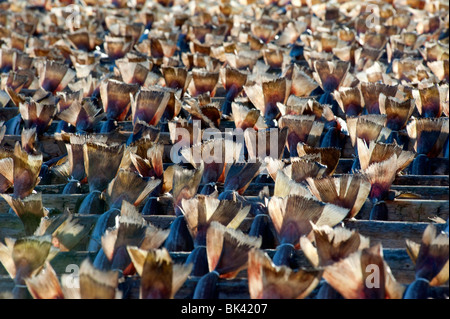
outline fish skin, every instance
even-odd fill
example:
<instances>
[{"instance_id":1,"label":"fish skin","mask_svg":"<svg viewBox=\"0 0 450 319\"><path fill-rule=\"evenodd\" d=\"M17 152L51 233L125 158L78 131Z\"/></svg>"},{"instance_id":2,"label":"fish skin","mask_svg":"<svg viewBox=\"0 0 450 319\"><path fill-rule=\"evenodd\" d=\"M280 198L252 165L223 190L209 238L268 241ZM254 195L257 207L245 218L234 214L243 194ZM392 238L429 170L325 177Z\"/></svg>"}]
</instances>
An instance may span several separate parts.
<instances>
[{"instance_id":1,"label":"fish skin","mask_svg":"<svg viewBox=\"0 0 450 319\"><path fill-rule=\"evenodd\" d=\"M78 181L69 181L65 186L62 192L62 194L80 194L81 192L81 186L80 186Z\"/></svg>"},{"instance_id":2,"label":"fish skin","mask_svg":"<svg viewBox=\"0 0 450 319\"><path fill-rule=\"evenodd\" d=\"M105 210L105 203L104 199L101 198L101 194L98 192L90 192L83 200L78 210L78 214L84 215L91 214L102 214Z\"/></svg>"},{"instance_id":3,"label":"fish skin","mask_svg":"<svg viewBox=\"0 0 450 319\"><path fill-rule=\"evenodd\" d=\"M416 175L427 175L429 172L429 161L428 157L424 154L418 154L411 164L411 174Z\"/></svg>"},{"instance_id":4,"label":"fish skin","mask_svg":"<svg viewBox=\"0 0 450 319\"><path fill-rule=\"evenodd\" d=\"M97 222L92 231L91 239L90 239L87 250L89 251L98 252L101 247L101 238L105 232L108 227L114 226L115 221L115 217L119 215L120 211L116 209L112 209L114 210L109 210L104 213L98 218Z\"/></svg>"},{"instance_id":5,"label":"fish skin","mask_svg":"<svg viewBox=\"0 0 450 319\"><path fill-rule=\"evenodd\" d=\"M20 113L9 120L5 122L6 129L5 134L8 135L20 135L20 128L22 120Z\"/></svg>"},{"instance_id":6,"label":"fish skin","mask_svg":"<svg viewBox=\"0 0 450 319\"><path fill-rule=\"evenodd\" d=\"M206 275L209 271L207 257L206 246L196 246L191 252L187 258L185 263L186 265L190 263L194 264L192 270L190 274L192 276L202 276Z\"/></svg>"},{"instance_id":7,"label":"fish skin","mask_svg":"<svg viewBox=\"0 0 450 319\"><path fill-rule=\"evenodd\" d=\"M330 285L324 280L323 280L321 285L315 298L316 299L343 299L342 295L341 295Z\"/></svg>"},{"instance_id":8,"label":"fish skin","mask_svg":"<svg viewBox=\"0 0 450 319\"><path fill-rule=\"evenodd\" d=\"M107 270L111 269L111 263L108 259L104 253L103 248L100 248L93 262L93 266L98 269L103 270Z\"/></svg>"},{"instance_id":9,"label":"fish skin","mask_svg":"<svg viewBox=\"0 0 450 319\"><path fill-rule=\"evenodd\" d=\"M322 139L320 145L321 148L327 148L331 147L338 148L342 148L343 140L341 133L341 131L337 128L330 128L325 134Z\"/></svg>"},{"instance_id":10,"label":"fish skin","mask_svg":"<svg viewBox=\"0 0 450 319\"><path fill-rule=\"evenodd\" d=\"M149 196L142 210L142 215L155 215L159 214L159 205L158 198Z\"/></svg>"},{"instance_id":11,"label":"fish skin","mask_svg":"<svg viewBox=\"0 0 450 319\"><path fill-rule=\"evenodd\" d=\"M100 133L108 133L112 132L117 129L118 126L117 125L113 119L108 119L102 123L101 126L99 134Z\"/></svg>"},{"instance_id":12,"label":"fish skin","mask_svg":"<svg viewBox=\"0 0 450 319\"><path fill-rule=\"evenodd\" d=\"M213 271L208 273L201 278L198 282L196 287L194 291L193 299L217 299L218 297L218 292L217 285L219 277L218 273Z\"/></svg>"},{"instance_id":13,"label":"fish skin","mask_svg":"<svg viewBox=\"0 0 450 319\"><path fill-rule=\"evenodd\" d=\"M369 220L378 220L387 221L388 219L388 209L385 202L384 201L380 201L376 203L375 203L371 210Z\"/></svg>"},{"instance_id":14,"label":"fish skin","mask_svg":"<svg viewBox=\"0 0 450 319\"><path fill-rule=\"evenodd\" d=\"M193 250L194 246L192 237L189 232L186 221L183 215L176 218L170 227L170 232L164 244L165 248L170 251L189 251Z\"/></svg>"},{"instance_id":15,"label":"fish skin","mask_svg":"<svg viewBox=\"0 0 450 319\"><path fill-rule=\"evenodd\" d=\"M293 246L285 244L286 245L281 244L283 245L278 246L276 251L273 257L273 263L278 266L282 266L282 265L290 267L293 260L295 254L295 250Z\"/></svg>"},{"instance_id":16,"label":"fish skin","mask_svg":"<svg viewBox=\"0 0 450 319\"><path fill-rule=\"evenodd\" d=\"M120 247L116 248L113 259L111 263L111 268L113 269L117 269L123 271L132 263L130 256L129 256L125 245Z\"/></svg>"},{"instance_id":17,"label":"fish skin","mask_svg":"<svg viewBox=\"0 0 450 319\"><path fill-rule=\"evenodd\" d=\"M204 195L209 195L213 194L216 190L216 188L215 184L211 183L209 183L204 185L199 193L199 194Z\"/></svg>"},{"instance_id":18,"label":"fish skin","mask_svg":"<svg viewBox=\"0 0 450 319\"><path fill-rule=\"evenodd\" d=\"M403 299L427 299L429 295L430 286L428 281L421 279L417 279L409 285L408 286L404 294Z\"/></svg>"},{"instance_id":19,"label":"fish skin","mask_svg":"<svg viewBox=\"0 0 450 319\"><path fill-rule=\"evenodd\" d=\"M269 216L264 214L260 214L255 216L252 222L249 232L249 236L257 237L261 236L262 240L261 249L273 249L276 245L276 237L270 228L271 222Z\"/></svg>"},{"instance_id":20,"label":"fish skin","mask_svg":"<svg viewBox=\"0 0 450 319\"><path fill-rule=\"evenodd\" d=\"M70 133L75 133L77 130L77 128L70 124L62 120L60 120L58 124L56 130L55 128L55 133L59 133L63 132Z\"/></svg>"}]
</instances>

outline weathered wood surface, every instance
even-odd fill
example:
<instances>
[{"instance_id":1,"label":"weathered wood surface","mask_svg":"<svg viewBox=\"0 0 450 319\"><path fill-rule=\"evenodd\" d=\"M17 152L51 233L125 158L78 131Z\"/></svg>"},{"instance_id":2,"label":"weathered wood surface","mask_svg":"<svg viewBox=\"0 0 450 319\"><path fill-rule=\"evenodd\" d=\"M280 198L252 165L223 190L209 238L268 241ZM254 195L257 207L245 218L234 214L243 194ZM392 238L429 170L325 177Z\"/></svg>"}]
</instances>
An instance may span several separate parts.
<instances>
[{"instance_id":1,"label":"weathered wood surface","mask_svg":"<svg viewBox=\"0 0 450 319\"><path fill-rule=\"evenodd\" d=\"M51 194L43 194L42 199L44 207L49 208L53 208L62 211L66 208L73 210L80 199L86 195L79 194L73 195ZM0 214L5 213L9 211L10 207L4 199L0 197Z\"/></svg>"},{"instance_id":2,"label":"weathered wood surface","mask_svg":"<svg viewBox=\"0 0 450 319\"><path fill-rule=\"evenodd\" d=\"M428 200L406 199L396 199L392 201L386 201L389 214L389 220L396 221L426 221L430 218L436 216L447 219L448 215L449 204L448 200ZM74 212L77 204L81 201L85 194L62 195L60 194L43 194L42 198L44 206L62 211L67 208ZM159 207L156 208L155 215L174 215L172 198L168 196L160 196L158 200ZM369 219L370 212L373 205L368 199L356 217L360 219ZM2 197L0 200L0 213L6 213L10 207ZM259 200L254 195L245 197L250 201Z\"/></svg>"},{"instance_id":3,"label":"weathered wood surface","mask_svg":"<svg viewBox=\"0 0 450 319\"><path fill-rule=\"evenodd\" d=\"M420 244L422 239L423 233L430 222L407 222L385 221L350 220L343 222L345 228L351 229L357 231L362 235L369 238L372 244L375 244L379 242L386 248L406 248L405 240L408 239ZM442 224L432 223L439 231L443 231L446 224Z\"/></svg>"},{"instance_id":4,"label":"weathered wood surface","mask_svg":"<svg viewBox=\"0 0 450 319\"><path fill-rule=\"evenodd\" d=\"M410 185L421 186L419 185L426 186L449 186L449 175L400 175L395 178L393 185Z\"/></svg>"},{"instance_id":5,"label":"weathered wood surface","mask_svg":"<svg viewBox=\"0 0 450 319\"><path fill-rule=\"evenodd\" d=\"M427 199L444 200L449 198L449 187L443 186L426 186L418 185L420 186L400 185L393 185L390 190L400 193L409 193L414 194L423 199ZM274 194L273 193L274 187L274 183L251 183L245 191L245 195L250 196L258 196L259 192L268 186L270 195ZM48 185L37 185L34 189L38 192L42 192L44 194L61 194L66 184L52 184ZM89 193L88 184L82 184L81 189L82 193ZM223 186L218 184L217 188L219 192L223 191ZM204 185L200 185L201 188Z\"/></svg>"},{"instance_id":6,"label":"weathered wood surface","mask_svg":"<svg viewBox=\"0 0 450 319\"><path fill-rule=\"evenodd\" d=\"M389 220L396 221L409 221L420 222L427 221L432 217L438 216L446 220L448 218L449 200L428 200L406 199L395 199L394 201L386 201L389 214ZM43 207L56 209L63 212L66 208L76 213L75 209L86 194L74 194L70 195L54 194L42 194ZM158 199L158 207L156 207L155 215L174 215L173 204L173 198L170 196L160 196ZM361 209L357 216L358 219L369 219L370 212L373 205L368 199ZM0 197L0 214L8 212L10 207L4 199ZM250 201L255 201L260 199L254 196L247 196L246 199Z\"/></svg>"},{"instance_id":7,"label":"weathered wood surface","mask_svg":"<svg viewBox=\"0 0 450 319\"><path fill-rule=\"evenodd\" d=\"M390 189L393 191L401 193L410 193L415 194L419 196L423 199L448 200L449 198L449 186L438 186L420 185L416 186L404 185L392 185Z\"/></svg>"},{"instance_id":8,"label":"weathered wood surface","mask_svg":"<svg viewBox=\"0 0 450 319\"><path fill-rule=\"evenodd\" d=\"M393 221L401 221L424 222L428 221L432 217L438 216L445 220L448 218L449 202L448 200L432 200L400 199L396 199L392 201L385 201L388 208L388 220ZM161 215L174 215L173 204L173 197L163 196L158 198L158 207L156 207L156 214ZM358 219L369 219L370 214L373 204L367 199L357 216ZM251 196L245 197L250 201L260 200L257 197Z\"/></svg>"}]
</instances>

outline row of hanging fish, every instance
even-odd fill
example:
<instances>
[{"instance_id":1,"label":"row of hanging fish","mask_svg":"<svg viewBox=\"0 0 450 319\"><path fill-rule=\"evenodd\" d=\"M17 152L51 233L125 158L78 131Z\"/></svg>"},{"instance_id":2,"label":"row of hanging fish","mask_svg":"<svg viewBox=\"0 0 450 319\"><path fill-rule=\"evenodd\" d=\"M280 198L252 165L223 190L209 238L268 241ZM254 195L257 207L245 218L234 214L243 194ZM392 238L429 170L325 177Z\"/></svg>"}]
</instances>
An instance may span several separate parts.
<instances>
[{"instance_id":1,"label":"row of hanging fish","mask_svg":"<svg viewBox=\"0 0 450 319\"><path fill-rule=\"evenodd\" d=\"M31 1L0 2L0 108L16 112L0 125L0 193L24 225L25 236L0 243L0 260L15 283L14 298L127 298L127 279L140 276L140 298L173 298L189 276L200 277L192 298L218 298L217 280L234 278L246 269L250 298L305 298L321 283L317 298L428 298L432 287L448 282L448 232L439 234L434 226L427 227L420 245L407 240L404 245L416 266L416 280L407 286L397 283L384 259L382 246L339 224L357 216L365 202L372 202L371 220L389 220L386 202L399 195L389 189L399 174L433 174L446 168L434 165L435 158L448 158L449 140L448 5L442 1L372 1L368 3L357 1L161 1ZM58 177L67 181L62 194L84 194L75 211L55 212L43 205L41 193L34 188ZM49 261L60 251L69 251L80 247L97 255L81 264L79 282L56 274ZM228 139L224 132L220 139L204 140L206 129L222 129L225 122L244 133L241 142ZM376 290L365 287L366 265L379 265L384 283ZM43 150L42 141L50 136L65 145L66 153L53 159ZM273 195L264 191L254 200L244 195L250 184L260 181L274 182ZM346 147L356 156L351 171L336 176L335 171ZM147 222L143 216L174 214L175 218L169 229L161 229ZM168 151L181 141L178 128L188 132L187 145L171 156L182 164L168 164ZM300 249L313 267L306 269L295 267L294 257ZM190 252L185 264L175 263L170 256L174 252ZM253 218L248 234L238 229L245 218ZM82 215L98 215L95 225L83 223ZM224 158L230 148L245 157ZM168 199L172 205L161 210L160 199ZM199 152L214 161L194 160ZM18 137L12 145L7 144L9 136ZM264 249L277 249L271 258ZM131 131L124 130L124 122L131 123Z\"/></svg>"}]
</instances>

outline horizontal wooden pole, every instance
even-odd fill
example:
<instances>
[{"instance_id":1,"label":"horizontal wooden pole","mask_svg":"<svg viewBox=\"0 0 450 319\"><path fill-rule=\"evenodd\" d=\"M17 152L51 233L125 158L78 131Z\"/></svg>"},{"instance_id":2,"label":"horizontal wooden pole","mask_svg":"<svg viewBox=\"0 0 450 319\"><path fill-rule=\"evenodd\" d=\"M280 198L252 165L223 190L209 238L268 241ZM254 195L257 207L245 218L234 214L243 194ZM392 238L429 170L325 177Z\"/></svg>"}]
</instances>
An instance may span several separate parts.
<instances>
[{"instance_id":1,"label":"horizontal wooden pole","mask_svg":"<svg viewBox=\"0 0 450 319\"><path fill-rule=\"evenodd\" d=\"M402 192L417 193L415 194L423 196L423 199L447 199L448 197L449 175L401 175L396 177L391 187L391 190ZM36 191L44 193L55 194L61 193L68 179L52 174L51 174L48 179L42 181L35 188ZM260 174L250 184L245 193L245 195L252 196L258 195L259 191L266 186L269 186L271 195L273 192L273 187L274 183L272 179L266 175ZM82 189L84 193L88 190L88 186L84 185ZM164 164L164 169L171 165L174 164ZM333 177L338 177L343 174L334 174ZM218 190L220 191L221 183L218 184ZM199 189L204 186L201 184Z\"/></svg>"},{"instance_id":2,"label":"horizontal wooden pole","mask_svg":"<svg viewBox=\"0 0 450 319\"><path fill-rule=\"evenodd\" d=\"M388 208L389 221L396 221L427 222L429 218L437 216L445 220L448 218L449 200L435 200L397 199L392 201L385 201ZM157 214L173 215L173 204L172 197L159 197L158 200ZM357 216L358 219L369 219L371 208L372 210L373 204L367 199ZM257 197L251 196L245 197L250 201L260 200Z\"/></svg>"},{"instance_id":3,"label":"horizontal wooden pole","mask_svg":"<svg viewBox=\"0 0 450 319\"><path fill-rule=\"evenodd\" d=\"M44 207L51 209L56 209L62 211L66 208L68 208L73 211L78 201L85 195L81 194L70 195L56 194L42 194L42 200ZM6 201L2 198L0 198L0 214L5 213L9 211L10 207Z\"/></svg>"},{"instance_id":4,"label":"horizontal wooden pole","mask_svg":"<svg viewBox=\"0 0 450 319\"><path fill-rule=\"evenodd\" d=\"M425 200L395 199L394 201L386 201L388 209L388 221L402 221L425 222L434 217L440 217L445 220L449 217L449 200ZM371 202L366 201L356 218L368 220L370 215L370 212L373 206Z\"/></svg>"},{"instance_id":5,"label":"horizontal wooden pole","mask_svg":"<svg viewBox=\"0 0 450 319\"><path fill-rule=\"evenodd\" d=\"M426 186L418 185L420 186L408 185L392 185L390 190L400 193L411 193L420 196L421 199L427 199L444 200L449 198L449 188L445 186ZM251 183L245 191L244 195L249 196L257 196L265 187L269 187L269 192L272 196L274 188L274 183ZM35 191L45 194L61 194L66 184L60 184L40 185L40 184L35 187ZM87 184L83 184L81 187L81 193L88 193L89 189ZM218 184L217 188L219 192L223 192L223 185ZM201 188L204 185L200 185Z\"/></svg>"},{"instance_id":6,"label":"horizontal wooden pole","mask_svg":"<svg viewBox=\"0 0 450 319\"><path fill-rule=\"evenodd\" d=\"M385 221L372 221L351 219L353 220L346 220L341 224L335 227L343 226L346 228L356 230L362 235L369 238L373 244L380 242L386 248L405 248L405 239L409 239L416 242L420 243L425 228L432 222L407 222ZM6 237L18 238L24 236L24 228L22 223L17 216L10 214L0 214L0 242ZM167 215L148 215L144 217L148 222L157 227L164 229L168 229L176 217ZM74 215L83 225L94 226L98 219L99 215ZM247 234L253 221L253 217L246 217L238 228L242 231ZM74 249L85 250L88 239L85 239ZM441 231L445 228L445 224L432 223Z\"/></svg>"},{"instance_id":7,"label":"horizontal wooden pole","mask_svg":"<svg viewBox=\"0 0 450 319\"><path fill-rule=\"evenodd\" d=\"M448 200L449 196L449 187L445 186L435 186L421 185L417 186L413 185L392 185L390 189L398 194L404 193L408 193L416 195L421 199ZM244 194L246 196L258 196L260 192L266 187L270 188L269 189L269 194L273 195L274 187L274 183L251 183L246 190ZM223 190L222 185L218 185L217 188L220 194Z\"/></svg>"},{"instance_id":8,"label":"horizontal wooden pole","mask_svg":"<svg viewBox=\"0 0 450 319\"><path fill-rule=\"evenodd\" d=\"M449 175L399 175L394 179L393 185L413 185L420 186L418 185L427 186L449 186Z\"/></svg>"},{"instance_id":9,"label":"horizontal wooden pole","mask_svg":"<svg viewBox=\"0 0 450 319\"><path fill-rule=\"evenodd\" d=\"M357 220L349 220L343 222L343 226L346 228L357 231L362 235L369 238L372 244L381 243L384 248L406 248L405 240L408 239L417 243L421 242L424 231L430 224L430 222L411 222L389 221L379 221ZM446 225L444 224L432 223L439 231L443 231Z\"/></svg>"},{"instance_id":10,"label":"horizontal wooden pole","mask_svg":"<svg viewBox=\"0 0 450 319\"><path fill-rule=\"evenodd\" d=\"M405 221L422 222L427 221L432 217L438 216L446 220L448 218L449 200L428 200L406 199L396 199L392 201L386 201L389 214L389 220L396 221ZM64 194L42 194L43 207L55 209L62 211L67 208L76 213L75 209L77 204L86 195L82 194L62 195ZM173 204L173 198L170 196L160 196L158 199L158 206L155 214L160 215L174 215ZM373 205L368 199L356 217L360 219L368 219ZM10 207L4 199L0 197L0 214L8 212ZM261 199L254 196L246 196L245 198L250 201L256 201ZM141 207L144 206L142 202Z\"/></svg>"},{"instance_id":11,"label":"horizontal wooden pole","mask_svg":"<svg viewBox=\"0 0 450 319\"><path fill-rule=\"evenodd\" d=\"M445 200L449 200L449 186L436 186L420 185L416 186L412 185L392 185L390 189L393 191L400 193L410 193L418 195L423 199Z\"/></svg>"},{"instance_id":12,"label":"horizontal wooden pole","mask_svg":"<svg viewBox=\"0 0 450 319\"><path fill-rule=\"evenodd\" d=\"M412 186L449 186L449 175L399 175L396 176L392 185L405 186L407 187ZM337 173L332 176L335 177L339 177L343 175L341 173Z\"/></svg>"}]
</instances>

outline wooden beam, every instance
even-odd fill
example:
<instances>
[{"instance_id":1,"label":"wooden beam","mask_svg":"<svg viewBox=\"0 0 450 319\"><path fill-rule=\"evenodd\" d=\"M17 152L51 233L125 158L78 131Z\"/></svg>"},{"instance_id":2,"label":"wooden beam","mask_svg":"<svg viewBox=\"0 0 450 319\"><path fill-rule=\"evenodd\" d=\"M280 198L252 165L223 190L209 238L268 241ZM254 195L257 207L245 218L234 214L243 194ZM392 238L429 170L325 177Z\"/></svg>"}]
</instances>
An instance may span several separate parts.
<instances>
[{"instance_id":1,"label":"wooden beam","mask_svg":"<svg viewBox=\"0 0 450 319\"><path fill-rule=\"evenodd\" d=\"M427 226L431 224L430 222L408 222L386 221L349 220L343 222L343 227L357 231L362 235L369 238L372 245L380 242L384 248L406 248L405 240L408 239L417 243L421 242L423 234ZM439 231L443 231L445 227L445 224L440 224L432 223Z\"/></svg>"},{"instance_id":2,"label":"wooden beam","mask_svg":"<svg viewBox=\"0 0 450 319\"><path fill-rule=\"evenodd\" d=\"M425 222L431 217L439 216L445 220L448 218L449 200L428 200L406 199L396 199L392 201L386 201L389 214L389 220L396 221L404 221ZM82 200L85 194L74 194L70 195L54 194L42 194L43 207L55 209L62 211L67 208L76 213L75 208ZM158 199L158 206L155 215L174 215L173 204L173 198L170 196L160 196ZM369 219L370 212L373 205L368 199L361 209L357 216L358 219ZM0 197L0 213L7 213L10 207L4 199ZM246 199L250 201L256 201L261 200L257 197L253 196L247 196ZM139 206L142 207L144 203Z\"/></svg>"},{"instance_id":3,"label":"wooden beam","mask_svg":"<svg viewBox=\"0 0 450 319\"><path fill-rule=\"evenodd\" d=\"M61 194L42 194L42 199L44 207L56 209L62 211L66 208L73 210L76 206L77 202L81 200L86 194L65 195ZM9 211L10 207L6 201L2 198L0 198L0 214L6 213Z\"/></svg>"},{"instance_id":4,"label":"wooden beam","mask_svg":"<svg viewBox=\"0 0 450 319\"><path fill-rule=\"evenodd\" d=\"M384 248L405 248L405 239L409 239L417 243L421 242L422 235L425 229L431 222L406 222L384 221L350 220L346 220L341 224L335 227L343 226L357 231L362 235L368 237L372 243L376 243L381 242ZM3 241L5 237L19 238L25 235L23 224L17 216L9 214L0 214L0 241ZM150 223L158 228L169 229L175 218L174 216L149 215L143 217ZM99 215L74 215L83 225L94 226L98 219ZM253 221L253 217L246 217L238 228L246 234L250 229ZM85 250L88 238L79 244L76 249ZM446 224L439 224L433 223L439 231L444 230Z\"/></svg>"},{"instance_id":5,"label":"wooden beam","mask_svg":"<svg viewBox=\"0 0 450 319\"><path fill-rule=\"evenodd\" d=\"M401 221L424 222L428 221L432 217L438 216L445 220L448 218L449 200L435 200L397 199L395 200L386 202L388 208L389 220L394 221ZM174 214L172 197L164 196L158 197L158 205L156 208L156 214L161 215L172 215ZM361 209L357 216L358 219L364 219L368 221L373 204L368 199ZM245 197L250 201L255 201L260 200L256 197L250 196Z\"/></svg>"},{"instance_id":6,"label":"wooden beam","mask_svg":"<svg viewBox=\"0 0 450 319\"><path fill-rule=\"evenodd\" d=\"M417 195L421 197L421 199L427 199L444 200L449 198L449 188L445 186L426 186L418 185L420 186L406 185L393 185L391 188L392 191L396 191L400 193L412 193ZM270 194L273 194L274 183L251 183L246 190L244 194L246 196L258 196L259 192L265 188L263 187L268 187ZM66 184L60 184L40 185L40 184L35 187L35 191L45 194L61 194ZM87 184L83 184L81 187L82 193L88 193L89 189ZM223 185L217 185L218 191L221 192L223 191ZM200 188L204 185L200 185L199 189Z\"/></svg>"},{"instance_id":7,"label":"wooden beam","mask_svg":"<svg viewBox=\"0 0 450 319\"><path fill-rule=\"evenodd\" d=\"M419 186L411 185L392 185L390 189L393 191L400 193L411 193L421 197L421 199L448 200L449 196L449 187L445 186L440 186L418 185ZM260 191L267 187L269 188L269 193L273 196L274 187L274 183L251 183L246 190L244 194L246 196L258 196ZM222 185L218 185L218 189L219 193L223 191Z\"/></svg>"},{"instance_id":8,"label":"wooden beam","mask_svg":"<svg viewBox=\"0 0 450 319\"><path fill-rule=\"evenodd\" d=\"M396 199L392 201L385 201L388 208L388 221L402 221L425 222L429 220L430 218L438 216L445 220L449 217L449 200L420 200L400 199ZM373 205L370 201L366 201L357 217L360 219L367 220L369 219L371 208L372 210Z\"/></svg>"},{"instance_id":9,"label":"wooden beam","mask_svg":"<svg viewBox=\"0 0 450 319\"><path fill-rule=\"evenodd\" d=\"M449 186L449 175L401 175L396 177L393 183L395 185L413 185L420 186L418 185L427 186Z\"/></svg>"}]
</instances>

